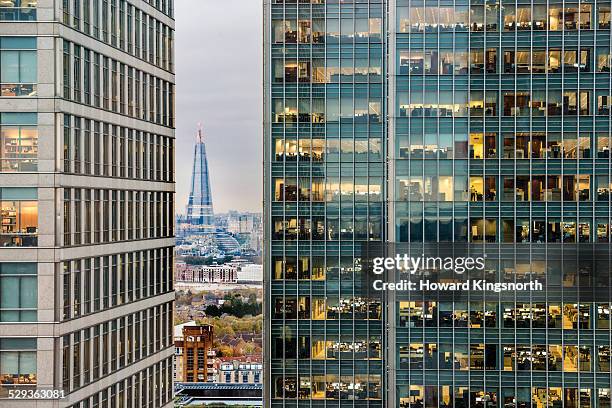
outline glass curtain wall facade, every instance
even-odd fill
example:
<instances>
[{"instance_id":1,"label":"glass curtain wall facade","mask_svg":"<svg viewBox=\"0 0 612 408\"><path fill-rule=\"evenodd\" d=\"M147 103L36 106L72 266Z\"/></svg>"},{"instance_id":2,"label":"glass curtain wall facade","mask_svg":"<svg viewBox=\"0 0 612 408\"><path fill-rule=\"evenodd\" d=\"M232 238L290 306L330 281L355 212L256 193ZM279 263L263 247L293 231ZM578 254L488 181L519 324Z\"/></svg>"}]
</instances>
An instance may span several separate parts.
<instances>
[{"instance_id":1,"label":"glass curtain wall facade","mask_svg":"<svg viewBox=\"0 0 612 408\"><path fill-rule=\"evenodd\" d=\"M174 218L174 31L173 0L64 0L60 1L14 0L0 4L0 205L0 406L81 408L138 407L154 408L172 406Z\"/></svg>"},{"instance_id":2,"label":"glass curtain wall facade","mask_svg":"<svg viewBox=\"0 0 612 408\"><path fill-rule=\"evenodd\" d=\"M383 326L380 302L365 297L356 278L360 273L359 255L362 242L369 240L381 241L383 235L384 145L385 129L384 96L384 4L380 1L343 2L335 1L276 1L266 2L267 115L266 120L266 202L268 247L267 252L267 352L269 357L266 398L272 406L301 403L322 406L331 401L354 400L356 404L381 406L383 384L381 343Z\"/></svg>"},{"instance_id":3,"label":"glass curtain wall facade","mask_svg":"<svg viewBox=\"0 0 612 408\"><path fill-rule=\"evenodd\" d=\"M404 242L462 242L509 245L518 254L536 247L609 242L610 236L610 68L610 2L504 1L472 1L430 2L399 0L394 3L396 31L394 90L397 99L394 135L395 163L395 239ZM610 407L610 302L579 302L561 293L544 292L522 301L507 297L475 297L459 302L439 302L428 299L406 299L395 304L396 347L396 406L483 407ZM563 276L562 287L576 286L575 269L555 258L544 262L530 262L528 257L509 268L497 264L500 281L520 280L525 274Z\"/></svg>"},{"instance_id":4,"label":"glass curtain wall facade","mask_svg":"<svg viewBox=\"0 0 612 408\"><path fill-rule=\"evenodd\" d=\"M266 255L267 347L269 366L266 395L271 405L372 405L425 407L610 407L610 302L583 302L544 294L526 301L473 299L463 302L439 302L423 299L399 299L381 304L382 322L366 320L355 303L345 302L343 287L360 279L359 241L375 240L370 217L365 235L359 233L358 215L365 202L380 223L382 241L414 243L447 242L511 246L517 254L543 244L610 243L610 94L610 2L591 1L387 1L266 1L265 189L268 246ZM381 400L357 392L360 372L345 376L343 367L359 367L366 359L369 378L381 376ZM563 268L560 262L515 264L498 277L501 281ZM378 347L380 361L358 351L363 344L368 351ZM368 87L368 120L361 117L365 110L361 90ZM368 324L370 337L363 343L356 328ZM569 270L563 269L565 286L576 285ZM367 160L359 148L361 136L368 139ZM374 112L378 95L382 96L379 118ZM368 168L367 188L361 178L361 168ZM334 310L352 310L336 320ZM373 201L381 204L379 214L372 211ZM363 29L366 8L368 33ZM351 244L354 252L344 252Z\"/></svg>"}]
</instances>

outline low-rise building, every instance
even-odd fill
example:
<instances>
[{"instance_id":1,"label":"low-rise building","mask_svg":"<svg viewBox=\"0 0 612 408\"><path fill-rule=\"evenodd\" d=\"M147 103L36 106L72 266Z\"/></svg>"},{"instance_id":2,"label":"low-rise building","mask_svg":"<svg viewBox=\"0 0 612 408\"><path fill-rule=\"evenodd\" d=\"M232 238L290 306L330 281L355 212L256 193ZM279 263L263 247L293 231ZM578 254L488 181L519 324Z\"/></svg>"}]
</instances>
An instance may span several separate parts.
<instances>
[{"instance_id":1,"label":"low-rise building","mask_svg":"<svg viewBox=\"0 0 612 408\"><path fill-rule=\"evenodd\" d=\"M237 273L237 279L239 283L261 283L263 280L263 265L253 264L245 264L239 266Z\"/></svg>"},{"instance_id":2,"label":"low-rise building","mask_svg":"<svg viewBox=\"0 0 612 408\"><path fill-rule=\"evenodd\" d=\"M198 325L195 321L191 321L174 327L174 333L175 354L174 371L174 377L176 382L203 382L212 381L214 376L214 370L212 364L214 360L214 351L212 350L213 340L213 326L209 325Z\"/></svg>"},{"instance_id":3,"label":"low-rise building","mask_svg":"<svg viewBox=\"0 0 612 408\"><path fill-rule=\"evenodd\" d=\"M221 284L226 283L238 283L238 268L234 265L224 264L226 265L177 265L175 273L175 281L180 282L209 283L217 283Z\"/></svg>"},{"instance_id":4,"label":"low-rise building","mask_svg":"<svg viewBox=\"0 0 612 408\"><path fill-rule=\"evenodd\" d=\"M227 384L257 384L261 383L263 365L259 362L246 362L235 360L231 361L222 361L219 366L218 373L218 383Z\"/></svg>"}]
</instances>

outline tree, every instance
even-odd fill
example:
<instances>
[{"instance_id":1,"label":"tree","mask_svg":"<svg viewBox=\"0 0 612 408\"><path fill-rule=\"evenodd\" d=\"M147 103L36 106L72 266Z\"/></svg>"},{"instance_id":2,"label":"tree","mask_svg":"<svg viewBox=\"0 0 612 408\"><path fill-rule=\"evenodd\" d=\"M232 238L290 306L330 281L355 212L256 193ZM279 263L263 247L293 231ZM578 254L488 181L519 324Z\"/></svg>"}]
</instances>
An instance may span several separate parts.
<instances>
[{"instance_id":1,"label":"tree","mask_svg":"<svg viewBox=\"0 0 612 408\"><path fill-rule=\"evenodd\" d=\"M248 342L250 343L246 343L243 349L244 353L244 354L249 355L255 354L255 352L257 348L256 344L252 342Z\"/></svg>"},{"instance_id":2,"label":"tree","mask_svg":"<svg viewBox=\"0 0 612 408\"><path fill-rule=\"evenodd\" d=\"M215 317L219 317L222 315L222 311L215 305L208 305L205 309L205 314L208 316Z\"/></svg>"},{"instance_id":3,"label":"tree","mask_svg":"<svg viewBox=\"0 0 612 408\"><path fill-rule=\"evenodd\" d=\"M232 357L234 356L234 352L232 348L228 345L220 345L217 351L217 355L220 357Z\"/></svg>"}]
</instances>

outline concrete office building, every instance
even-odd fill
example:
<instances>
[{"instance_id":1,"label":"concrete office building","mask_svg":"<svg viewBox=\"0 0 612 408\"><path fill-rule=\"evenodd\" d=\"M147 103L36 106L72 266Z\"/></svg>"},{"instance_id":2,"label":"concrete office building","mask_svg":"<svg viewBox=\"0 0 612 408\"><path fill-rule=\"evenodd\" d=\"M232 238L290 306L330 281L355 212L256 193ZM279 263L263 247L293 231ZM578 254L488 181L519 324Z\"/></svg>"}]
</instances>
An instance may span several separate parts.
<instances>
[{"instance_id":1,"label":"concrete office building","mask_svg":"<svg viewBox=\"0 0 612 408\"><path fill-rule=\"evenodd\" d=\"M363 242L460 243L512 247L515 253L529 253L534 247L568 247L577 243L610 243L610 81L610 1L587 0L579 2L502 0L268 0L264 2L264 69L265 208L266 370L264 383L267 406L485 407L610 407L610 299L585 302L551 292L525 299L476 297L461 302L392 298L383 304L362 292L361 248ZM530 262L500 270L499 279L511 280L563 270L563 288L576 286L576 269L551 259L548 263Z\"/></svg>"},{"instance_id":2,"label":"concrete office building","mask_svg":"<svg viewBox=\"0 0 612 408\"><path fill-rule=\"evenodd\" d=\"M0 3L0 134L0 189L2 223L0 257L0 406L32 406L32 401L4 399L17 390L40 390L36 407L164 407L172 404L172 339L174 214L174 84L173 47L174 25L172 0L13 0ZM61 390L65 398L57 399L58 394L43 390Z\"/></svg>"}]
</instances>

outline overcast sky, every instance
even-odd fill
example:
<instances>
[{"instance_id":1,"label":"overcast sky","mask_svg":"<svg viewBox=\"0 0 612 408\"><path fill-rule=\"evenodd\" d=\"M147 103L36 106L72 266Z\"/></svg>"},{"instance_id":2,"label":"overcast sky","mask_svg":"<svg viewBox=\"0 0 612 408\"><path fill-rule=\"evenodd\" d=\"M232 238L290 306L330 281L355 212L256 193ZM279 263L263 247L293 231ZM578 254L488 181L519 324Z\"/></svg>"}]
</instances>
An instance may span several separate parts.
<instances>
[{"instance_id":1,"label":"overcast sky","mask_svg":"<svg viewBox=\"0 0 612 408\"><path fill-rule=\"evenodd\" d=\"M262 193L262 133L261 129L262 81L261 61L262 57L262 8L260 0L176 0L176 116L177 120L176 139L176 208L178 213L184 213L189 192L195 135L198 122L203 123L211 179L214 213L222 213L228 210L261 211Z\"/></svg>"}]
</instances>

